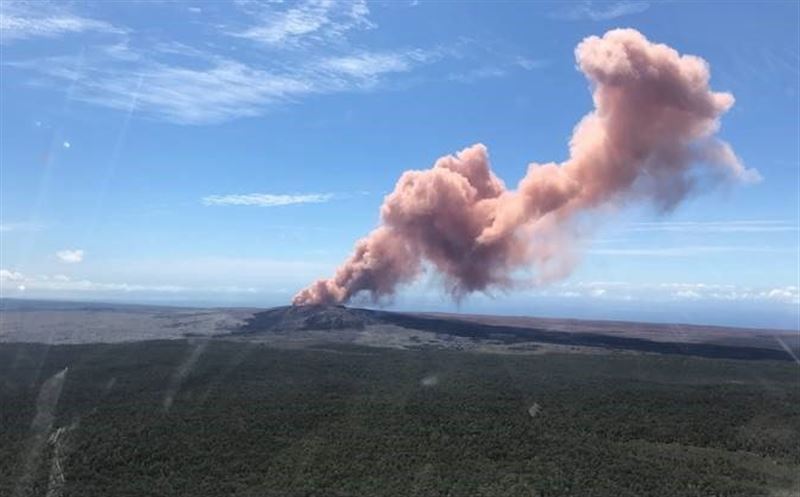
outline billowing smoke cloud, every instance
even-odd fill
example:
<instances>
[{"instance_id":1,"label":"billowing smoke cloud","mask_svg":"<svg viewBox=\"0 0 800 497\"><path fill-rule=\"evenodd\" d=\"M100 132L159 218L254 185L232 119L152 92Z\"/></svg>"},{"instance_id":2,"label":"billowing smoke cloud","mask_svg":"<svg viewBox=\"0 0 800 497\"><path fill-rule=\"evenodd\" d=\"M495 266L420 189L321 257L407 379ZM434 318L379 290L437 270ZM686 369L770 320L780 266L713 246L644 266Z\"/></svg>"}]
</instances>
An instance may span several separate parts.
<instances>
[{"instance_id":1,"label":"billowing smoke cloud","mask_svg":"<svg viewBox=\"0 0 800 497\"><path fill-rule=\"evenodd\" d=\"M443 276L448 290L457 298L470 292L514 285L512 274L519 268L536 268L542 278L566 276L571 268L574 221L581 215L622 206L625 202L647 200L668 211L700 185L725 180L758 181L758 172L744 167L728 144L715 138L720 116L734 105L732 94L710 91L708 63L696 56L682 55L666 45L652 43L636 30L622 29L584 39L575 50L577 65L591 83L595 108L578 123L569 144L570 158L562 163L532 164L515 190L507 189L491 170L486 146L478 144L437 160L431 169L405 172L381 207L381 225L356 244L355 251L338 269L333 278L317 281L296 295L293 304L344 303L361 291L375 299L392 294L399 284L410 282L420 274L425 260Z\"/></svg>"}]
</instances>

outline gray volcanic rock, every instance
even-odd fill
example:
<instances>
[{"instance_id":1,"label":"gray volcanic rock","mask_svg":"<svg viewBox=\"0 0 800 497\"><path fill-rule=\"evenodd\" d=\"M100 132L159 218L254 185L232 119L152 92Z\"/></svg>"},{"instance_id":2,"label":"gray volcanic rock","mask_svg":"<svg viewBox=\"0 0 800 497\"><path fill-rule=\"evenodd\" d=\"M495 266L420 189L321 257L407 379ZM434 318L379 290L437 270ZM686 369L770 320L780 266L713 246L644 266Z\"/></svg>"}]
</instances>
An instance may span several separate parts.
<instances>
[{"instance_id":1,"label":"gray volcanic rock","mask_svg":"<svg viewBox=\"0 0 800 497\"><path fill-rule=\"evenodd\" d=\"M188 338L231 338L296 347L323 343L352 343L375 347L428 348L516 353L523 351L543 351L595 353L601 350L686 355L712 358L795 361L800 354L800 342L795 331L742 329L720 327L626 322L565 320L522 317L408 313L324 305L286 306L263 310L242 308L183 308L102 303L12 300L0 298L0 342L33 342L53 344L107 343Z\"/></svg>"},{"instance_id":2,"label":"gray volcanic rock","mask_svg":"<svg viewBox=\"0 0 800 497\"><path fill-rule=\"evenodd\" d=\"M546 344L562 347L575 348L588 347L599 349L654 353L687 355L714 358L741 359L793 360L793 356L775 345L767 348L756 342L751 346L734 346L722 343L663 341L618 333L614 334L579 331L559 331L518 323L513 325L503 324L501 318L495 318L496 324L483 323L470 316L416 314L352 308L333 305L301 305L278 307L254 314L247 323L232 334L242 337L248 335L258 336L272 333L291 336L292 332L309 331L331 331L331 337L337 336L337 331L357 330L386 332L393 329L402 329L432 334L441 346L454 338L468 340L472 343L498 344L506 346L525 344ZM666 333L661 338L670 338Z\"/></svg>"},{"instance_id":3,"label":"gray volcanic rock","mask_svg":"<svg viewBox=\"0 0 800 497\"><path fill-rule=\"evenodd\" d=\"M364 329L367 324L375 324L379 322L372 311L361 309L353 309L342 306L328 305L306 305L302 306L286 306L278 307L256 314L240 331L248 332L312 330Z\"/></svg>"}]
</instances>

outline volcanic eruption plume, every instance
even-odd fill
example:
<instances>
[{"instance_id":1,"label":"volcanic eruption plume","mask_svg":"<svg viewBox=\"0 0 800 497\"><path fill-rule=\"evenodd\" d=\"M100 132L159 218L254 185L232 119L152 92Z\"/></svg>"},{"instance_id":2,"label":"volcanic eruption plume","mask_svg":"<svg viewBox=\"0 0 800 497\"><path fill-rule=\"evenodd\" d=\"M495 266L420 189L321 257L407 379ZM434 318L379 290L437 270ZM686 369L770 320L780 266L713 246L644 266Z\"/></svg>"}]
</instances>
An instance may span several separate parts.
<instances>
[{"instance_id":1,"label":"volcanic eruption plume","mask_svg":"<svg viewBox=\"0 0 800 497\"><path fill-rule=\"evenodd\" d=\"M431 169L405 171L382 205L380 226L357 242L353 253L330 279L318 280L294 296L294 305L344 303L363 290L375 299L392 294L398 285L416 279L426 261L443 276L449 291L455 296L495 287L511 287L513 272L520 268L543 268L571 253L572 223L581 214L619 206L630 200L647 200L668 211L688 195L698 183L723 180L758 181L758 172L744 167L728 144L715 138L720 116L733 106L734 96L709 89L709 67L702 58L681 54L666 45L652 43L636 30L621 29L584 39L575 50L577 65L590 81L595 109L577 123L569 144L569 158L562 163L531 164L515 190L508 189L491 170L486 147L480 143L437 160ZM565 275L571 265L564 263L559 275Z\"/></svg>"}]
</instances>

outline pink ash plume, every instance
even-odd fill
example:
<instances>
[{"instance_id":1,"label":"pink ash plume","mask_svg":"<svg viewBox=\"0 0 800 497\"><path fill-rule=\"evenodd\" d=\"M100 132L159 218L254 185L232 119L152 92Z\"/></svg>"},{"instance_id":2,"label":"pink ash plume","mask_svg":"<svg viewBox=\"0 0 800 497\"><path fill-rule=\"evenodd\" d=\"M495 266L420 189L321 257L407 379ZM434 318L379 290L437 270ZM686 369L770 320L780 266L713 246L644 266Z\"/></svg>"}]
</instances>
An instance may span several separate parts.
<instances>
[{"instance_id":1,"label":"pink ash plume","mask_svg":"<svg viewBox=\"0 0 800 497\"><path fill-rule=\"evenodd\" d=\"M393 294L398 285L413 281L421 272L426 261L443 276L448 290L456 297L475 291L513 286L512 273L519 268L539 268L542 279L564 277L572 267L575 239L573 223L580 214L612 209L631 201L650 201L662 210L670 210L699 185L723 180L758 181L758 172L744 167L728 144L716 138L720 118L734 103L733 95L710 90L708 65L702 58L681 54L666 45L652 43L634 29L620 29L584 39L575 50L578 67L587 77L593 90L594 109L577 124L569 144L569 159L561 163L531 164L516 189L509 189L492 172L486 147L480 143L437 160L431 169L405 171L381 207L381 225L356 243L355 250L330 279L318 280L294 296L294 305L345 303L361 291L375 300Z\"/></svg>"}]
</instances>

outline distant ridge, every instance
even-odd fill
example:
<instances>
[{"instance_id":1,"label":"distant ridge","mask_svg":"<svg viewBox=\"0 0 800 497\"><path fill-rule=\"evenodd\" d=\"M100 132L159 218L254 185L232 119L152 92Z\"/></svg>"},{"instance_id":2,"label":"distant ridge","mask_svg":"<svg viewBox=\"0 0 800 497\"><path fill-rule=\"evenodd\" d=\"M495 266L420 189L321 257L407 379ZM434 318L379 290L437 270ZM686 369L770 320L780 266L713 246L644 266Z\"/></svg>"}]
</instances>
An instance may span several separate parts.
<instances>
[{"instance_id":1,"label":"distant ridge","mask_svg":"<svg viewBox=\"0 0 800 497\"><path fill-rule=\"evenodd\" d=\"M363 309L334 305L302 305L298 306L283 306L256 313L233 334L238 335L256 335L266 333L312 330L362 330L371 325L392 325L407 329L461 337L479 341L489 341L507 344L539 343L578 347L592 347L605 349L728 359L793 361L792 356L782 349L692 342L660 341L636 337L584 332L557 331L534 327L488 324L450 316L420 315Z\"/></svg>"},{"instance_id":2,"label":"distant ridge","mask_svg":"<svg viewBox=\"0 0 800 497\"><path fill-rule=\"evenodd\" d=\"M185 309L195 309L194 307L186 306L122 302L124 303L91 301L67 300L11 298L0 298L0 311L37 311L42 310L57 311L85 311L89 310L118 311L132 311L141 310L146 311L164 309L168 310Z\"/></svg>"}]
</instances>

